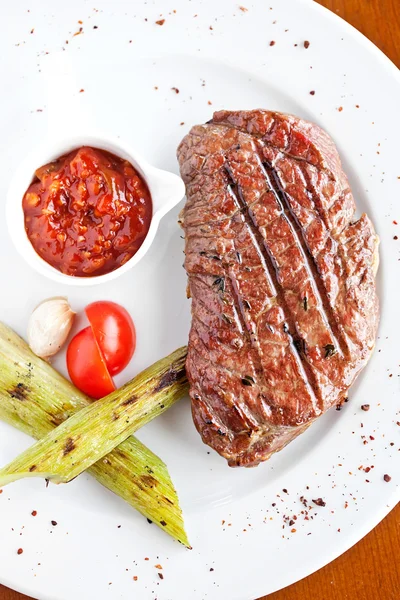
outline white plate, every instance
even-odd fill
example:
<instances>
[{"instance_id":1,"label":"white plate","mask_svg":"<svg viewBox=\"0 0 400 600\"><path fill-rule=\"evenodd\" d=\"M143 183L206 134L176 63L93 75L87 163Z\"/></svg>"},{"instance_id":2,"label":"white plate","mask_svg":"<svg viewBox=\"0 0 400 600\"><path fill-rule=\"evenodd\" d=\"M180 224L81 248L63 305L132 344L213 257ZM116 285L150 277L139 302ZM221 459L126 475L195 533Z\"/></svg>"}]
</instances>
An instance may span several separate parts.
<instances>
[{"instance_id":1,"label":"white plate","mask_svg":"<svg viewBox=\"0 0 400 600\"><path fill-rule=\"evenodd\" d=\"M0 582L41 599L64 600L129 598L166 600L209 599L247 600L277 590L320 568L354 544L382 519L399 499L399 338L399 279L400 237L400 206L399 120L400 90L398 71L374 46L348 25L314 3L303 0L244 1L245 11L235 1L71 2L60 3L24 1L2 4L1 69L1 198L19 161L48 131L57 129L57 114L73 104L81 116L129 141L155 166L176 171L175 147L192 124L207 121L213 109L265 107L291 112L321 124L336 140L360 210L368 210L382 239L379 282L382 316L377 348L370 363L350 393L350 400L341 412L332 410L286 449L254 470L233 470L203 444L192 426L188 403L184 401L141 431L139 437L167 461L181 498L193 551L183 548L85 475L67 486L48 486L42 480L26 480L5 488L0 497ZM35 274L17 254L0 218L1 318L24 336L30 310L46 296L67 294L77 310L93 299L110 298L128 307L138 327L138 349L130 369L120 377L121 382L186 341L189 324L189 304L185 296L186 276L181 266L183 246L174 211L162 221L156 242L139 266L110 285L81 290L61 287ZM32 442L3 423L0 427L0 464L4 464ZM327 504L311 510L312 519L305 521L299 496L323 497ZM59 65L71 73L54 78L54 65ZM283 516L298 516L294 526L286 525ZM162 564L164 579L159 579L155 565ZM393 476L390 484L382 480L385 472ZM368 413L359 408L364 402L372 406ZM367 475L360 467L374 467Z\"/></svg>"}]
</instances>

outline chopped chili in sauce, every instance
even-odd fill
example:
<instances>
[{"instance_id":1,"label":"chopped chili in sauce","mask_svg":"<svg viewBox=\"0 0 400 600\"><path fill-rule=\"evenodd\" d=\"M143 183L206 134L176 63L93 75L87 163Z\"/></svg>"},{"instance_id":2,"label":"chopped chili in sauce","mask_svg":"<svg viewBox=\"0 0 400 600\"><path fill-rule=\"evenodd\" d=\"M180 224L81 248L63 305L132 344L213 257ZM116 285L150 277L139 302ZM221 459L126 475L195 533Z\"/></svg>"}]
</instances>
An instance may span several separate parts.
<instances>
[{"instance_id":1,"label":"chopped chili in sauce","mask_svg":"<svg viewBox=\"0 0 400 600\"><path fill-rule=\"evenodd\" d=\"M41 258L64 274L82 277L96 276L108 273L122 266L138 251L148 232L152 215L152 205L150 193L144 180L129 162L103 150L87 147L81 147L38 169L35 178L23 197L23 205L26 233L35 250Z\"/></svg>"}]
</instances>

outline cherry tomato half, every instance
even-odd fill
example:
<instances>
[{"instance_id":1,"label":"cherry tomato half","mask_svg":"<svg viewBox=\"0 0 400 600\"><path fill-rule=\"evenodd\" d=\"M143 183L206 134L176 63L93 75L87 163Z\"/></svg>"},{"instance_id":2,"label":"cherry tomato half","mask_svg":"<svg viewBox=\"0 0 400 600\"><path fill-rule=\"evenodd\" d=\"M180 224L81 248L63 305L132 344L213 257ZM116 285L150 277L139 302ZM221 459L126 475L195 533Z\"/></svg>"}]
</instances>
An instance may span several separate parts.
<instances>
[{"instance_id":1,"label":"cherry tomato half","mask_svg":"<svg viewBox=\"0 0 400 600\"><path fill-rule=\"evenodd\" d=\"M88 305L85 310L95 338L108 370L111 376L118 374L125 368L131 359L134 353L136 345L136 331L131 317L127 311L122 306L110 301L98 301Z\"/></svg>"},{"instance_id":2,"label":"cherry tomato half","mask_svg":"<svg viewBox=\"0 0 400 600\"><path fill-rule=\"evenodd\" d=\"M82 330L74 336L69 345L67 351L67 366L70 377L75 386L88 395L93 398L98 399L103 397L115 390L115 386L98 346L91 327L89 326Z\"/></svg>"}]
</instances>

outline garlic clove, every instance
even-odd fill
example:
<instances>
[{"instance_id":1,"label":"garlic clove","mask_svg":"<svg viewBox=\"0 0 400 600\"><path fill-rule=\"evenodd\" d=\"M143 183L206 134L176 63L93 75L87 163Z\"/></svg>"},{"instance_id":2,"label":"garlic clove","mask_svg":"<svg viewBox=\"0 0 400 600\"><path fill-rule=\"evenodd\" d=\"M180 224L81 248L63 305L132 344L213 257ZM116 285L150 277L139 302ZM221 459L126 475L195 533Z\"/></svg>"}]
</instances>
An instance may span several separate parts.
<instances>
[{"instance_id":1,"label":"garlic clove","mask_svg":"<svg viewBox=\"0 0 400 600\"><path fill-rule=\"evenodd\" d=\"M34 310L29 320L27 333L29 346L36 355L42 358L47 358L54 355L61 349L67 338L72 326L75 314L72 310L66 297L54 297L42 301Z\"/></svg>"}]
</instances>

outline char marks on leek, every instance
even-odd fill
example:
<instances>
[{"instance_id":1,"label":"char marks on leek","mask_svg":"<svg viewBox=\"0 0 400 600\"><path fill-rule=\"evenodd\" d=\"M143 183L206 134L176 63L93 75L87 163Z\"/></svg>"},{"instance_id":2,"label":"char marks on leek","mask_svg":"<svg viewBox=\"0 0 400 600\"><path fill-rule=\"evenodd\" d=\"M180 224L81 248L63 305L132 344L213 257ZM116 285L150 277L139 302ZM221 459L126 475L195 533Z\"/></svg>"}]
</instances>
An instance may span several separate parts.
<instances>
[{"instance_id":1,"label":"char marks on leek","mask_svg":"<svg viewBox=\"0 0 400 600\"><path fill-rule=\"evenodd\" d=\"M63 422L92 404L88 398L65 379L47 363L33 354L25 342L8 327L0 323L0 419L37 439L42 439ZM130 436L90 467L89 471L99 482L122 498L146 517L183 544L189 546L178 498L165 463L134 437ZM125 412L134 406L133 397L138 397L146 388L146 381L153 391L158 386L155 405L140 412L140 426L164 410L179 398L187 393L188 386L183 367L187 350L183 348L174 353L168 367L168 358L158 362L121 389L122 394L115 414L119 415L115 422L122 419ZM27 463L22 469L26 475L39 475L40 461ZM161 384L169 378L168 398L159 399L163 391ZM179 376L172 377L171 363L179 368ZM3 470L1 474L14 480L11 471L7 473ZM145 397L149 399L149 388ZM72 449L66 456L71 457Z\"/></svg>"}]
</instances>

